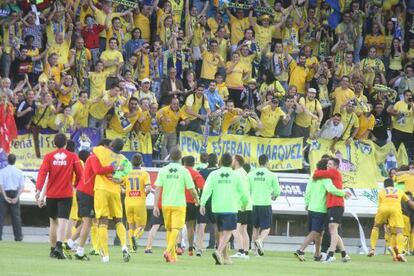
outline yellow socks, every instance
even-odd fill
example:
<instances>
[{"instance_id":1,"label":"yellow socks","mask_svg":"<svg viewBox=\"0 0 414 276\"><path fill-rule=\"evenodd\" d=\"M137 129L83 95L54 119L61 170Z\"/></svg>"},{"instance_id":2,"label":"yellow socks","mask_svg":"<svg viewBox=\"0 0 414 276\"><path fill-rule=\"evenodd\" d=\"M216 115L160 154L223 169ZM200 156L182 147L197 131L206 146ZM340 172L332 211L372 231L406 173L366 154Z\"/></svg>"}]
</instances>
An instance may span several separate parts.
<instances>
[{"instance_id":1,"label":"yellow socks","mask_svg":"<svg viewBox=\"0 0 414 276\"><path fill-rule=\"evenodd\" d=\"M396 233L396 241L397 245L398 253L400 253L400 254L404 252L404 237L402 233L398 233L397 235Z\"/></svg>"},{"instance_id":2,"label":"yellow socks","mask_svg":"<svg viewBox=\"0 0 414 276\"><path fill-rule=\"evenodd\" d=\"M371 233L370 239L370 243L371 249L374 249L375 250L378 238L379 238L379 229L377 227L373 227Z\"/></svg>"},{"instance_id":3,"label":"yellow socks","mask_svg":"<svg viewBox=\"0 0 414 276\"><path fill-rule=\"evenodd\" d=\"M101 249L104 256L109 256L108 241L108 232L107 225L99 225L98 229L99 243Z\"/></svg>"},{"instance_id":4,"label":"yellow socks","mask_svg":"<svg viewBox=\"0 0 414 276\"><path fill-rule=\"evenodd\" d=\"M413 251L414 251L414 232L411 232L410 237L410 250Z\"/></svg>"},{"instance_id":5,"label":"yellow socks","mask_svg":"<svg viewBox=\"0 0 414 276\"><path fill-rule=\"evenodd\" d=\"M96 224L94 222L91 227L91 233L90 231L91 239L92 246L94 250L99 252L100 247L99 244L98 228Z\"/></svg>"},{"instance_id":6,"label":"yellow socks","mask_svg":"<svg viewBox=\"0 0 414 276\"><path fill-rule=\"evenodd\" d=\"M120 241L121 246L124 247L126 246L126 229L124 225L120 222L116 224L116 232Z\"/></svg>"},{"instance_id":7,"label":"yellow socks","mask_svg":"<svg viewBox=\"0 0 414 276\"><path fill-rule=\"evenodd\" d=\"M130 229L129 228L128 232L129 246L131 250L133 249L133 245L132 238L134 235L134 230Z\"/></svg>"},{"instance_id":8,"label":"yellow socks","mask_svg":"<svg viewBox=\"0 0 414 276\"><path fill-rule=\"evenodd\" d=\"M135 235L136 239L139 239L144 233L144 227L139 227L137 228L136 228L134 232L134 237Z\"/></svg>"},{"instance_id":9,"label":"yellow socks","mask_svg":"<svg viewBox=\"0 0 414 276\"><path fill-rule=\"evenodd\" d=\"M176 251L176 240L179 233L179 230L177 229L172 229L169 235L168 240L167 249L167 253L168 251L175 260L177 258Z\"/></svg>"},{"instance_id":10,"label":"yellow socks","mask_svg":"<svg viewBox=\"0 0 414 276\"><path fill-rule=\"evenodd\" d=\"M388 247L391 245L391 235L387 232L385 232L384 235L385 242L385 246Z\"/></svg>"}]
</instances>

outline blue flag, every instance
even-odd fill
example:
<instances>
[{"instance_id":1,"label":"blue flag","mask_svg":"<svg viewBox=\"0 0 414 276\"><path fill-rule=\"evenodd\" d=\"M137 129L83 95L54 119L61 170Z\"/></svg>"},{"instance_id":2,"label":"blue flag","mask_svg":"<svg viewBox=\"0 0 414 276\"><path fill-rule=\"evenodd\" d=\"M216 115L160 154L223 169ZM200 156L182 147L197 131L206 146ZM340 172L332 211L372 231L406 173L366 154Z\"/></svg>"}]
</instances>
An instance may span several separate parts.
<instances>
[{"instance_id":1,"label":"blue flag","mask_svg":"<svg viewBox=\"0 0 414 276\"><path fill-rule=\"evenodd\" d=\"M76 146L76 151L78 152L82 150L92 151L91 150L92 148L98 145L102 137L101 138L101 133L99 129L91 128L83 128L75 131L71 133L71 139L75 142Z\"/></svg>"},{"instance_id":2,"label":"blue flag","mask_svg":"<svg viewBox=\"0 0 414 276\"><path fill-rule=\"evenodd\" d=\"M332 14L330 15L328 19L328 23L331 28L335 29L339 23L341 19L341 11L340 7L339 0L326 0L326 3L334 10Z\"/></svg>"}]
</instances>

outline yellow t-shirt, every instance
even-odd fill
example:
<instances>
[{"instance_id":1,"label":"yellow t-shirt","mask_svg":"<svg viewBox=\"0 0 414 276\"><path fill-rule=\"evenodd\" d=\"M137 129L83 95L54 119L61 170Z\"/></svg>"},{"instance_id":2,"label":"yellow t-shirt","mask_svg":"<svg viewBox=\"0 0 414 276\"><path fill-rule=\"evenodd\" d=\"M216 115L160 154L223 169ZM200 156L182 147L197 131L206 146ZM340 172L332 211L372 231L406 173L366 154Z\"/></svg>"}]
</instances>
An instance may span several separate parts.
<instances>
[{"instance_id":1,"label":"yellow t-shirt","mask_svg":"<svg viewBox=\"0 0 414 276\"><path fill-rule=\"evenodd\" d=\"M141 32L141 38L145 40L146 41L150 41L151 35L150 25L150 21L149 18L141 13L137 14L139 15L134 15L134 27L136 28L140 28Z\"/></svg>"},{"instance_id":2,"label":"yellow t-shirt","mask_svg":"<svg viewBox=\"0 0 414 276\"><path fill-rule=\"evenodd\" d=\"M209 19L208 17L207 24L210 29L212 34L215 34L217 32L219 25L217 21L216 21L214 17L210 17ZM228 28L226 24L225 26L224 26L227 33L230 33Z\"/></svg>"},{"instance_id":3,"label":"yellow t-shirt","mask_svg":"<svg viewBox=\"0 0 414 276\"><path fill-rule=\"evenodd\" d=\"M318 100L316 98L312 101L308 100L303 97L299 99L299 104L304 105L311 113L316 114L317 112L322 110L322 108ZM294 121L298 126L306 128L311 126L313 118L304 112L300 112L302 113L298 113Z\"/></svg>"},{"instance_id":4,"label":"yellow t-shirt","mask_svg":"<svg viewBox=\"0 0 414 276\"><path fill-rule=\"evenodd\" d=\"M341 62L338 67L337 71L334 73L337 75L338 79L340 79L344 76L350 76L354 69L354 64L350 65L346 64L345 62Z\"/></svg>"},{"instance_id":5,"label":"yellow t-shirt","mask_svg":"<svg viewBox=\"0 0 414 276\"><path fill-rule=\"evenodd\" d=\"M248 73L246 79L249 80L252 78L252 72L253 68L252 63L254 60L255 59L255 55L253 54L246 56L240 56L240 63L244 64L245 68L249 69L248 70Z\"/></svg>"},{"instance_id":6,"label":"yellow t-shirt","mask_svg":"<svg viewBox=\"0 0 414 276\"><path fill-rule=\"evenodd\" d=\"M101 71L103 72L91 72L89 73L90 87L90 99L94 99L97 97L101 97L105 90L106 86L106 80L108 76L109 72L105 71Z\"/></svg>"},{"instance_id":7,"label":"yellow t-shirt","mask_svg":"<svg viewBox=\"0 0 414 276\"><path fill-rule=\"evenodd\" d=\"M227 101L229 96L229 93L225 82L224 82L220 84L218 82L217 84L217 88L219 96L225 101Z\"/></svg>"},{"instance_id":8,"label":"yellow t-shirt","mask_svg":"<svg viewBox=\"0 0 414 276\"><path fill-rule=\"evenodd\" d=\"M335 101L335 105L333 113L340 113L340 107L344 104L349 100L354 98L355 96L354 92L350 89L349 88L345 89L339 86L334 91L331 96Z\"/></svg>"},{"instance_id":9,"label":"yellow t-shirt","mask_svg":"<svg viewBox=\"0 0 414 276\"><path fill-rule=\"evenodd\" d=\"M217 71L219 64L224 62L223 58L219 55L218 54L218 58L213 56L215 55L214 54L208 51L204 51L203 53L202 51L202 64L201 73L200 77L204 79L210 80L214 80L215 79L215 75Z\"/></svg>"},{"instance_id":10,"label":"yellow t-shirt","mask_svg":"<svg viewBox=\"0 0 414 276\"><path fill-rule=\"evenodd\" d=\"M227 52L229 47L228 46L228 40L224 39L220 39L222 40L218 40L218 46L219 50L218 51L221 57L223 58L224 62L227 61Z\"/></svg>"},{"instance_id":11,"label":"yellow t-shirt","mask_svg":"<svg viewBox=\"0 0 414 276\"><path fill-rule=\"evenodd\" d=\"M282 119L287 115L280 109L282 108L278 107L274 110L273 111L270 105L268 105L262 109L260 119L263 125L263 128L259 130L258 134L261 136L266 137L274 137L276 127L280 119Z\"/></svg>"},{"instance_id":12,"label":"yellow t-shirt","mask_svg":"<svg viewBox=\"0 0 414 276\"><path fill-rule=\"evenodd\" d=\"M55 38L57 34L61 33L65 33L66 27L65 20L62 20L58 23L56 23L52 21L46 25L46 37L48 42L50 46L53 46L55 44L56 44Z\"/></svg>"},{"instance_id":13,"label":"yellow t-shirt","mask_svg":"<svg viewBox=\"0 0 414 276\"><path fill-rule=\"evenodd\" d=\"M190 108L193 112L198 114L201 108L204 107L206 110L210 108L209 107L207 98L204 99L204 106L203 105L203 97L198 97L194 94L188 96L185 102L185 104L182 108L182 113L181 117L184 119L194 120L196 117L191 115L186 112L186 108Z\"/></svg>"},{"instance_id":14,"label":"yellow t-shirt","mask_svg":"<svg viewBox=\"0 0 414 276\"><path fill-rule=\"evenodd\" d=\"M48 78L49 79L54 79L56 84L59 84L61 80L61 74L64 67L62 64L56 64L58 65L51 67L48 62L45 66L44 71L44 72Z\"/></svg>"},{"instance_id":15,"label":"yellow t-shirt","mask_svg":"<svg viewBox=\"0 0 414 276\"><path fill-rule=\"evenodd\" d=\"M118 96L112 97L110 96L109 91L105 91L102 100L96 103L91 104L90 108L89 109L89 114L91 114L95 119L102 120L110 109L112 108L114 103L118 100ZM109 107L105 105L104 101L109 101L107 102L113 103Z\"/></svg>"},{"instance_id":16,"label":"yellow t-shirt","mask_svg":"<svg viewBox=\"0 0 414 276\"><path fill-rule=\"evenodd\" d=\"M394 58L391 54L389 57L390 60L389 69L396 71L399 71L403 69L402 64L403 63L403 59L401 53L395 53Z\"/></svg>"},{"instance_id":17,"label":"yellow t-shirt","mask_svg":"<svg viewBox=\"0 0 414 276\"><path fill-rule=\"evenodd\" d=\"M236 108L231 111L228 111L224 113L222 123L222 132L223 134L227 134L230 126L230 124L233 118L242 112L242 110L237 108Z\"/></svg>"},{"instance_id":18,"label":"yellow t-shirt","mask_svg":"<svg viewBox=\"0 0 414 276\"><path fill-rule=\"evenodd\" d=\"M227 74L226 75L226 86L229 88L242 88L243 86L243 76L244 74L248 74L250 72L248 67L240 61L240 62L237 63L233 69L233 71ZM226 68L230 66L231 62L227 62L226 67Z\"/></svg>"},{"instance_id":19,"label":"yellow t-shirt","mask_svg":"<svg viewBox=\"0 0 414 276\"><path fill-rule=\"evenodd\" d=\"M392 116L392 127L397 130L407 133L413 133L414 129L414 118L413 109L408 109L408 104L403 101L399 101L394 105L394 109L399 112L399 116Z\"/></svg>"},{"instance_id":20,"label":"yellow t-shirt","mask_svg":"<svg viewBox=\"0 0 414 276\"><path fill-rule=\"evenodd\" d=\"M230 16L230 21L231 29L230 27L231 35L231 44L233 45L237 45L239 41L243 39L244 35L244 31L249 28L250 24L248 18L244 18L240 19L240 20L233 16Z\"/></svg>"},{"instance_id":21,"label":"yellow t-shirt","mask_svg":"<svg viewBox=\"0 0 414 276\"><path fill-rule=\"evenodd\" d=\"M180 117L180 113L178 109L178 111L174 111L169 107L171 106L165 106L158 111L156 115L162 129L164 133L175 133L177 129L177 125L179 121ZM168 117L169 121L164 120ZM163 119L161 122L161 117L163 117Z\"/></svg>"},{"instance_id":22,"label":"yellow t-shirt","mask_svg":"<svg viewBox=\"0 0 414 276\"><path fill-rule=\"evenodd\" d=\"M139 114L138 118L144 118L144 120L140 123L139 128L140 131L144 133L149 133L151 130L152 117L151 116L149 112L150 111L143 111Z\"/></svg>"},{"instance_id":23,"label":"yellow t-shirt","mask_svg":"<svg viewBox=\"0 0 414 276\"><path fill-rule=\"evenodd\" d=\"M171 7L173 15L173 19L174 23L181 25L182 14L184 10L184 0L172 0L168 2L172 3L171 4Z\"/></svg>"},{"instance_id":24,"label":"yellow t-shirt","mask_svg":"<svg viewBox=\"0 0 414 276\"><path fill-rule=\"evenodd\" d=\"M111 38L115 38L118 40L119 44L119 49L122 49L125 44L127 41L126 36L127 32L126 29L121 28L120 30L114 30L112 26L111 28L107 29L106 30L106 49L109 49L109 41Z\"/></svg>"},{"instance_id":25,"label":"yellow t-shirt","mask_svg":"<svg viewBox=\"0 0 414 276\"><path fill-rule=\"evenodd\" d=\"M311 57L306 59L305 65L309 70L309 72L308 79L312 80L316 72L314 70L311 66L315 65L314 64L318 65L319 64L318 59L314 56Z\"/></svg>"},{"instance_id":26,"label":"yellow t-shirt","mask_svg":"<svg viewBox=\"0 0 414 276\"><path fill-rule=\"evenodd\" d=\"M68 40L63 40L65 41L61 44L54 44L50 47L48 51L48 55L54 53L58 55L58 59L57 63L63 65L67 64L68 62L70 46L71 42L70 39Z\"/></svg>"},{"instance_id":27,"label":"yellow t-shirt","mask_svg":"<svg viewBox=\"0 0 414 276\"><path fill-rule=\"evenodd\" d=\"M44 107L39 104L37 104L35 115L33 118L33 122L42 128L47 128L52 126L54 122L55 114L55 107L52 105L48 106L46 111L45 112L46 107Z\"/></svg>"},{"instance_id":28,"label":"yellow t-shirt","mask_svg":"<svg viewBox=\"0 0 414 276\"><path fill-rule=\"evenodd\" d=\"M383 35L373 36L375 35L368 34L365 38L364 43L368 48L372 45L375 44L378 46L380 44L385 44L385 36ZM378 57L379 56L383 56L384 54L384 49L377 47L376 48Z\"/></svg>"},{"instance_id":29,"label":"yellow t-shirt","mask_svg":"<svg viewBox=\"0 0 414 276\"><path fill-rule=\"evenodd\" d=\"M105 26L105 22L108 15L106 14L101 10L98 10L94 13L96 21L97 24ZM120 18L121 13L111 13L111 15L109 19L108 18L109 22L108 27L112 28L112 20L114 17L118 17ZM104 38L106 38L106 30L104 29L99 35L99 37Z\"/></svg>"},{"instance_id":30,"label":"yellow t-shirt","mask_svg":"<svg viewBox=\"0 0 414 276\"><path fill-rule=\"evenodd\" d=\"M306 83L308 80L309 73L309 69L305 67L299 66L297 65L296 61L292 60L289 65L290 71L290 76L289 85L295 85L297 88L297 92L302 95L305 94L306 87Z\"/></svg>"},{"instance_id":31,"label":"yellow t-shirt","mask_svg":"<svg viewBox=\"0 0 414 276\"><path fill-rule=\"evenodd\" d=\"M150 76L150 65L149 56L147 55L141 55L143 54L139 55L139 60L143 61L142 62L140 65L139 70L139 75L138 80L141 81L145 78L149 78Z\"/></svg>"},{"instance_id":32,"label":"yellow t-shirt","mask_svg":"<svg viewBox=\"0 0 414 276\"><path fill-rule=\"evenodd\" d=\"M128 119L130 123L129 127L124 129L121 125L121 123L117 115L115 113L111 118L111 119L109 123L109 128L113 130L117 133L124 135L129 133L132 129L133 128L136 121L138 120L139 116L139 111L135 116L131 117L128 118ZM122 106L121 109L124 114L129 112L129 108L126 106Z\"/></svg>"},{"instance_id":33,"label":"yellow t-shirt","mask_svg":"<svg viewBox=\"0 0 414 276\"><path fill-rule=\"evenodd\" d=\"M392 187L388 187L380 191L378 195L378 208L392 208L396 210L397 211L401 211L401 202L405 202L409 200L408 196L404 193L396 188Z\"/></svg>"},{"instance_id":34,"label":"yellow t-shirt","mask_svg":"<svg viewBox=\"0 0 414 276\"><path fill-rule=\"evenodd\" d=\"M70 105L70 104L72 97L72 91L64 95L59 91L55 91L55 96L57 97L58 101L62 103L62 104L66 106ZM63 86L64 91L65 90L69 87L66 87L64 84Z\"/></svg>"},{"instance_id":35,"label":"yellow t-shirt","mask_svg":"<svg viewBox=\"0 0 414 276\"><path fill-rule=\"evenodd\" d=\"M124 182L125 186L125 206L137 205L141 205L146 203L146 198L145 187L151 185L149 173L141 169L133 169L128 175Z\"/></svg>"},{"instance_id":36,"label":"yellow t-shirt","mask_svg":"<svg viewBox=\"0 0 414 276\"><path fill-rule=\"evenodd\" d=\"M256 40L261 50L265 49L270 42L271 44L272 36L272 32L276 30L276 27L272 26L265 27L257 24L254 26L255 36Z\"/></svg>"},{"instance_id":37,"label":"yellow t-shirt","mask_svg":"<svg viewBox=\"0 0 414 276\"><path fill-rule=\"evenodd\" d=\"M72 114L71 114L76 124L83 128L87 128L88 126L88 118L89 112L90 102L88 101L84 104L79 101L77 101L72 107Z\"/></svg>"},{"instance_id":38,"label":"yellow t-shirt","mask_svg":"<svg viewBox=\"0 0 414 276\"><path fill-rule=\"evenodd\" d=\"M375 74L381 72L381 73L385 73L385 68L383 62L378 58L373 59L369 58L364 58L361 63L362 71L364 74L364 84L367 86L372 86L374 82L375 76Z\"/></svg>"},{"instance_id":39,"label":"yellow t-shirt","mask_svg":"<svg viewBox=\"0 0 414 276\"><path fill-rule=\"evenodd\" d=\"M405 186L405 192L408 191L414 194L414 175L407 174L403 174L398 176L397 175L396 182L398 183L403 182Z\"/></svg>"},{"instance_id":40,"label":"yellow t-shirt","mask_svg":"<svg viewBox=\"0 0 414 276\"><path fill-rule=\"evenodd\" d=\"M350 113L349 113L345 111L341 113L341 121L344 127L343 136L343 140L344 140L348 139L351 135L351 130L354 128L358 128L359 126L359 121L358 117L354 112Z\"/></svg>"},{"instance_id":41,"label":"yellow t-shirt","mask_svg":"<svg viewBox=\"0 0 414 276\"><path fill-rule=\"evenodd\" d=\"M359 96L355 95L355 100L356 104L355 113L358 114L362 113L363 112L367 112L369 109L368 100L366 96L361 93Z\"/></svg>"},{"instance_id":42,"label":"yellow t-shirt","mask_svg":"<svg viewBox=\"0 0 414 276\"><path fill-rule=\"evenodd\" d=\"M119 63L123 63L124 61L123 57L121 52L117 50L113 50L109 49L102 52L100 59L105 62L108 61L114 61L118 58ZM112 66L105 68L105 70L103 71L107 72L112 75L115 75L117 71L117 67L116 65L112 65Z\"/></svg>"},{"instance_id":43,"label":"yellow t-shirt","mask_svg":"<svg viewBox=\"0 0 414 276\"><path fill-rule=\"evenodd\" d=\"M51 128L62 133L66 133L68 131L73 128L74 124L74 120L72 116L65 117L64 114L61 113L55 116L55 122L53 127ZM59 125L63 122L62 126Z\"/></svg>"},{"instance_id":44,"label":"yellow t-shirt","mask_svg":"<svg viewBox=\"0 0 414 276\"><path fill-rule=\"evenodd\" d=\"M114 167L118 167L125 158L122 154L117 154L111 150L105 147L101 146L96 146L98 147L94 147L93 152L98 158L102 166L107 166L114 165ZM112 182L112 178L110 178L106 175L101 175L97 174L95 180L94 191L100 190L104 190L114 194L118 194L119 195L121 191L119 183Z\"/></svg>"},{"instance_id":45,"label":"yellow t-shirt","mask_svg":"<svg viewBox=\"0 0 414 276\"><path fill-rule=\"evenodd\" d=\"M368 139L368 133L364 133L368 130L370 130L372 131L375 125L375 117L372 115L371 114L368 118L364 115L360 115L362 116L359 116L359 128L357 133L355 137L360 140L364 140Z\"/></svg>"}]
</instances>

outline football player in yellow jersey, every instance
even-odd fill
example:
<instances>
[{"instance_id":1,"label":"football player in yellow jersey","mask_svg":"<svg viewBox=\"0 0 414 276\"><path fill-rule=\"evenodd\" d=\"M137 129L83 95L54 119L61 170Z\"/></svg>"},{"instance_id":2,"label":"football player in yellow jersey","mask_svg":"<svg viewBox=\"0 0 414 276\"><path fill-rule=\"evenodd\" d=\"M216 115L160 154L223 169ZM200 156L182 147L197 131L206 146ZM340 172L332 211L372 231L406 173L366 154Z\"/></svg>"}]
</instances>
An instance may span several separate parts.
<instances>
[{"instance_id":1,"label":"football player in yellow jersey","mask_svg":"<svg viewBox=\"0 0 414 276\"><path fill-rule=\"evenodd\" d=\"M401 202L406 202L410 208L414 209L414 202L410 200L406 194L394 187L394 181L389 178L384 181L384 189L378 194L378 210L375 219L375 223L372 229L370 238L371 248L368 254L370 257L375 255L375 249L379 234L379 228L386 223L396 232L396 247L388 250L392 253L394 261L398 260L402 262L407 262L403 253L404 243L403 229L404 225L403 216L401 208Z\"/></svg>"},{"instance_id":2,"label":"football player in yellow jersey","mask_svg":"<svg viewBox=\"0 0 414 276\"><path fill-rule=\"evenodd\" d=\"M129 242L131 252L135 252L137 249L137 241L144 232L144 229L147 221L146 198L147 195L150 191L150 178L149 173L141 169L143 161L142 155L138 153L134 155L132 161L133 169L125 180L125 211L129 228L128 232Z\"/></svg>"},{"instance_id":3,"label":"football player in yellow jersey","mask_svg":"<svg viewBox=\"0 0 414 276\"><path fill-rule=\"evenodd\" d=\"M115 174L111 175L96 175L94 187L94 203L95 215L98 220L98 230L99 242L102 252L102 261L105 263L109 262L108 235L108 220L113 219L115 224L115 228L121 244L123 257L124 262L128 262L130 258L129 251L126 242L126 229L122 222L123 212L122 212L121 189L120 183L123 183L123 180L133 167L130 163L120 152L125 144L120 138L115 138L111 144L111 149L103 147L94 147L93 152L98 159L102 166L107 166L112 165L117 168Z\"/></svg>"}]
</instances>

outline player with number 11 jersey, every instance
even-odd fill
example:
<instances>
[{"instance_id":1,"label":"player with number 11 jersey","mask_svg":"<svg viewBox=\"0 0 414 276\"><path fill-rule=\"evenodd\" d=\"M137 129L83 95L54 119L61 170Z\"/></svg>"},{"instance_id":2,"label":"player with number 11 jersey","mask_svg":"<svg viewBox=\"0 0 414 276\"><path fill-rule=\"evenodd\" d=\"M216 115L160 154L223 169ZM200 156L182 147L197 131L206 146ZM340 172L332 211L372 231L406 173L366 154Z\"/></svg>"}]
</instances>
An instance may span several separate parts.
<instances>
[{"instance_id":1,"label":"player with number 11 jersey","mask_svg":"<svg viewBox=\"0 0 414 276\"><path fill-rule=\"evenodd\" d=\"M150 190L150 178L149 173L141 169L143 159L140 153L133 156L132 163L133 169L125 180L125 211L127 220L129 227L128 234L130 247L131 251L137 251L137 241L144 232L144 230L147 220L146 197Z\"/></svg>"}]
</instances>

